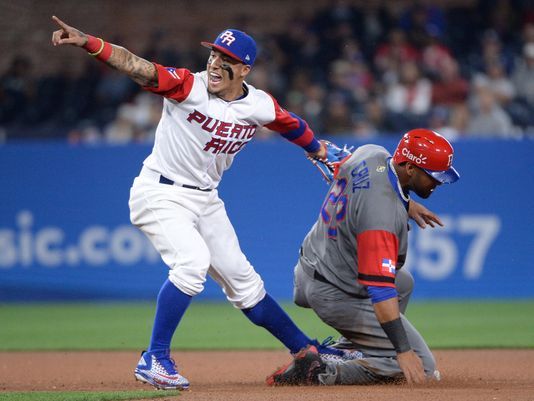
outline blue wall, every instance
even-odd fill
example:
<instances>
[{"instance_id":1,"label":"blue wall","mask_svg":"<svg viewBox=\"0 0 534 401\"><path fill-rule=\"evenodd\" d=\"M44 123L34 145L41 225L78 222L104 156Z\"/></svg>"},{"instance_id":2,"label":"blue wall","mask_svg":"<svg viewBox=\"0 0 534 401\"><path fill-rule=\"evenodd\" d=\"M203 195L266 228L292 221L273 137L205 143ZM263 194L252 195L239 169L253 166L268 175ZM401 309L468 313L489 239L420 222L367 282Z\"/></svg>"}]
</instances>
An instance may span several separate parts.
<instances>
[{"instance_id":1,"label":"blue wall","mask_svg":"<svg viewBox=\"0 0 534 401\"><path fill-rule=\"evenodd\" d=\"M150 150L150 146L134 145L115 147L75 147L64 144L14 144L0 147L0 301L20 300L153 299L168 271L143 236L129 224L127 204L130 184ZM414 298L534 298L534 236L531 231L534 221L534 163L530 160L534 150L534 141L464 141L456 143L455 165L463 177L458 183L440 188L425 203L442 216L447 225L444 229L411 230L408 265L417 280ZM278 139L270 141L255 141L239 154L232 169L226 173L220 190L245 252L265 281L267 289L278 299L290 299L292 292L292 271L301 241L315 220L328 187L304 158L301 149ZM210 280L201 298L225 299L218 287ZM375 140L393 151L397 141Z\"/></svg>"}]
</instances>

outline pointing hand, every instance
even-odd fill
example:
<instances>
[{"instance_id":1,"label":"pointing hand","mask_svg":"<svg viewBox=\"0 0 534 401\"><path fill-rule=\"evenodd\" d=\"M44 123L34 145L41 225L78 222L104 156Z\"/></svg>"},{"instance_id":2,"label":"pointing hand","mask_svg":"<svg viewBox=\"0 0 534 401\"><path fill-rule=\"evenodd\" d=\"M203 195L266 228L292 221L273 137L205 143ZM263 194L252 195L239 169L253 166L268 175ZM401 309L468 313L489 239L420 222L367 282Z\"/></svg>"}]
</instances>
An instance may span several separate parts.
<instances>
[{"instance_id":1,"label":"pointing hand","mask_svg":"<svg viewBox=\"0 0 534 401\"><path fill-rule=\"evenodd\" d=\"M52 16L52 19L59 25L60 29L53 32L52 39L53 46L68 44L80 47L82 47L86 44L88 39L86 35L82 32L68 25L61 20L57 16Z\"/></svg>"}]
</instances>

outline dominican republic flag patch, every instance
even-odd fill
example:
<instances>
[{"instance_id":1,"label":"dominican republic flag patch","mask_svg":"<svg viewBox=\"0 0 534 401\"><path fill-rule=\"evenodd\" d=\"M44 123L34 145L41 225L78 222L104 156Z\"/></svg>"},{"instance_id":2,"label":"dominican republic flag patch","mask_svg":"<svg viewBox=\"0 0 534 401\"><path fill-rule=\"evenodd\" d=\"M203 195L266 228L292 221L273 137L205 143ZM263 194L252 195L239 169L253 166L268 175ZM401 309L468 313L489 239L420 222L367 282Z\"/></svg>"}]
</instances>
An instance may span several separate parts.
<instances>
[{"instance_id":1,"label":"dominican republic flag patch","mask_svg":"<svg viewBox=\"0 0 534 401\"><path fill-rule=\"evenodd\" d=\"M382 261L382 269L389 272L391 274L395 274L396 270L395 264L394 264L393 260L385 258L383 258Z\"/></svg>"}]
</instances>

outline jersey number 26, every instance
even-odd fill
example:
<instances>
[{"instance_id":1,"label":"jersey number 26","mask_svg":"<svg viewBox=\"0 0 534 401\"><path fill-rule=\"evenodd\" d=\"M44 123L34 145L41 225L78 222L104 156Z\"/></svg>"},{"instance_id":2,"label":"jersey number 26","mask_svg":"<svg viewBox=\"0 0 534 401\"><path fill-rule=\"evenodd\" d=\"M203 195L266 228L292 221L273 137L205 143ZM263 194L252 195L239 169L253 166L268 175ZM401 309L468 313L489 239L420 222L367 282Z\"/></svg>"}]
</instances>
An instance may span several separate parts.
<instances>
[{"instance_id":1,"label":"jersey number 26","mask_svg":"<svg viewBox=\"0 0 534 401\"><path fill-rule=\"evenodd\" d=\"M347 178L342 178L337 180L335 185L323 204L321 210L321 217L327 228L328 238L335 240L337 239L337 229L338 223L342 222L346 216L347 196L344 192L347 186Z\"/></svg>"}]
</instances>

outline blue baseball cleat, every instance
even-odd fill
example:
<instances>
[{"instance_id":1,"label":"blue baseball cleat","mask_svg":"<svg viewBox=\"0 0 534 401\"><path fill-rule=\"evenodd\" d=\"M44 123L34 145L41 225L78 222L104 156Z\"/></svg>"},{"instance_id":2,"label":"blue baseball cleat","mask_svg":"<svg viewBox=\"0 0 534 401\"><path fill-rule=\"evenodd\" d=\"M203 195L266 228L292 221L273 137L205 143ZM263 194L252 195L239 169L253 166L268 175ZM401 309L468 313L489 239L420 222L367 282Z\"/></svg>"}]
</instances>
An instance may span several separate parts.
<instances>
[{"instance_id":1,"label":"blue baseball cleat","mask_svg":"<svg viewBox=\"0 0 534 401\"><path fill-rule=\"evenodd\" d=\"M165 390L185 390L189 389L190 383L186 378L178 373L174 360L170 356L170 351L168 351L162 356L156 357L155 353L143 351L140 359L134 373L136 380L149 384L158 389Z\"/></svg>"}]
</instances>

